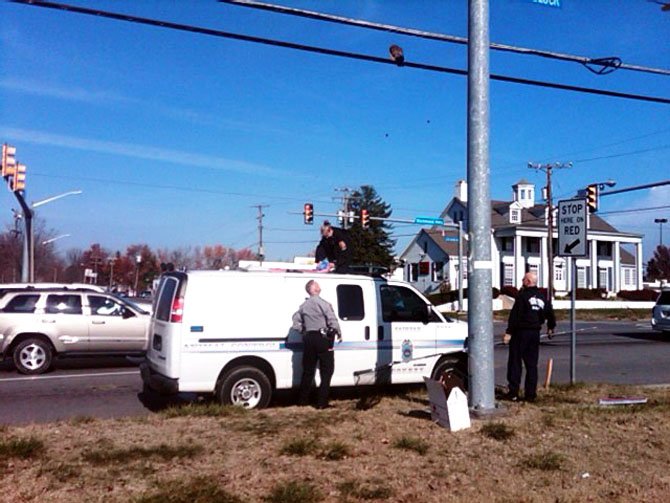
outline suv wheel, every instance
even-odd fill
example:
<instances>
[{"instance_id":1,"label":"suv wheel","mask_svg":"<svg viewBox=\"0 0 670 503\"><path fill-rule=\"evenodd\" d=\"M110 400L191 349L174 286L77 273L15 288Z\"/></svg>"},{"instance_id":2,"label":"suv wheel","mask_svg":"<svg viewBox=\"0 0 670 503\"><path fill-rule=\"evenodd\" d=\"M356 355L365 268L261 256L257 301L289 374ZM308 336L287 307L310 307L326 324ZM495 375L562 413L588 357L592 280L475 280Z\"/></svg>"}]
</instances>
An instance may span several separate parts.
<instances>
[{"instance_id":1,"label":"suv wheel","mask_svg":"<svg viewBox=\"0 0 670 503\"><path fill-rule=\"evenodd\" d=\"M254 367L239 367L232 370L225 375L222 380L219 387L218 398L223 405L235 405L250 409L267 407L270 403L272 388L270 381L266 375L260 370Z\"/></svg>"},{"instance_id":2,"label":"suv wheel","mask_svg":"<svg viewBox=\"0 0 670 503\"><path fill-rule=\"evenodd\" d=\"M15 348L13 352L13 361L19 373L32 375L44 373L50 368L53 356L53 352L49 343L42 339L34 337L21 341Z\"/></svg>"}]
</instances>

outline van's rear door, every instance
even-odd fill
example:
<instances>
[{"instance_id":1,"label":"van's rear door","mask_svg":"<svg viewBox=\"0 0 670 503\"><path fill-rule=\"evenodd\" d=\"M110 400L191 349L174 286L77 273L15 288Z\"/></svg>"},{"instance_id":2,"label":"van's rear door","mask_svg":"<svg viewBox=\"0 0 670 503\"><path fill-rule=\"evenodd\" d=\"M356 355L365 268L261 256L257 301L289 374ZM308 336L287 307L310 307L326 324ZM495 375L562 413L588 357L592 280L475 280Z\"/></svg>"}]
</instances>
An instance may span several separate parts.
<instances>
[{"instance_id":1,"label":"van's rear door","mask_svg":"<svg viewBox=\"0 0 670 503\"><path fill-rule=\"evenodd\" d=\"M150 325L149 344L147 351L147 358L153 370L167 377L177 378L179 369L181 336L183 299L186 283L186 273L170 273L162 276L157 292Z\"/></svg>"}]
</instances>

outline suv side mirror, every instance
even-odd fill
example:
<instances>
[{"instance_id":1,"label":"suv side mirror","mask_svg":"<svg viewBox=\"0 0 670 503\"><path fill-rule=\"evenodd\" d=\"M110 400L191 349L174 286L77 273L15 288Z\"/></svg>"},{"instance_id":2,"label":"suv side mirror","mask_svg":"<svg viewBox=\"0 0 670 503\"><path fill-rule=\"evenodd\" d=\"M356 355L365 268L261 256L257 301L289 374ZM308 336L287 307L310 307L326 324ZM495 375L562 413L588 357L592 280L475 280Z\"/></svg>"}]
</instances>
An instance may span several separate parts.
<instances>
[{"instance_id":1,"label":"suv side mirror","mask_svg":"<svg viewBox=\"0 0 670 503\"><path fill-rule=\"evenodd\" d=\"M131 310L125 307L124 306L122 313L122 318L124 319L128 319L134 317L135 315Z\"/></svg>"}]
</instances>

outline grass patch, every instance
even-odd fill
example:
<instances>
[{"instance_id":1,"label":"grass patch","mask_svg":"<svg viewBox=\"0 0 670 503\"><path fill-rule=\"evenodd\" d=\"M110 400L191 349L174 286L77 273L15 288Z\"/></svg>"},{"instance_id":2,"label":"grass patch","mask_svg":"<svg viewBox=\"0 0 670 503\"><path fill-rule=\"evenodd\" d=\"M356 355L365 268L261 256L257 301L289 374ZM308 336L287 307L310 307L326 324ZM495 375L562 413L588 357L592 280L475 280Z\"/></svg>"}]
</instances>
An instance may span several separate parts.
<instances>
[{"instance_id":1,"label":"grass patch","mask_svg":"<svg viewBox=\"0 0 670 503\"><path fill-rule=\"evenodd\" d=\"M82 468L74 464L61 462L50 462L42 466L38 471L38 475L41 476L47 474L57 481L63 483L74 479L78 477L82 474Z\"/></svg>"},{"instance_id":2,"label":"grass patch","mask_svg":"<svg viewBox=\"0 0 670 503\"><path fill-rule=\"evenodd\" d=\"M115 448L103 445L100 449L85 451L81 457L86 461L98 465L121 463L126 463L139 460L158 458L166 461L176 458L189 458L201 453L204 450L202 446L194 445L187 445L169 446L165 444L161 444L153 447L143 447Z\"/></svg>"},{"instance_id":3,"label":"grass patch","mask_svg":"<svg viewBox=\"0 0 670 503\"><path fill-rule=\"evenodd\" d=\"M84 415L77 415L72 417L68 422L72 425L79 425L88 424L96 421L95 417Z\"/></svg>"},{"instance_id":4,"label":"grass patch","mask_svg":"<svg viewBox=\"0 0 670 503\"><path fill-rule=\"evenodd\" d=\"M423 456L428 452L429 448L429 444L420 439L415 437L403 436L396 440L393 445L396 448L400 449L413 451Z\"/></svg>"},{"instance_id":5,"label":"grass patch","mask_svg":"<svg viewBox=\"0 0 670 503\"><path fill-rule=\"evenodd\" d=\"M200 477L185 481L169 481L165 483L161 483L161 487L158 491L144 495L137 499L137 503L182 503L186 502L193 503L242 503L244 500L226 491L206 477Z\"/></svg>"},{"instance_id":6,"label":"grass patch","mask_svg":"<svg viewBox=\"0 0 670 503\"><path fill-rule=\"evenodd\" d=\"M321 457L326 460L333 461L338 461L343 459L351 455L350 449L347 445L339 441L335 441L328 444L322 449L321 453Z\"/></svg>"},{"instance_id":7,"label":"grass patch","mask_svg":"<svg viewBox=\"0 0 670 503\"><path fill-rule=\"evenodd\" d=\"M513 429L504 423L500 422L488 422L482 426L481 430L480 430L483 435L489 438L500 441L505 441L513 437L515 433Z\"/></svg>"},{"instance_id":8,"label":"grass patch","mask_svg":"<svg viewBox=\"0 0 670 503\"><path fill-rule=\"evenodd\" d=\"M551 451L538 453L527 456L523 459L521 464L523 467L545 471L554 471L561 470L565 461L563 456L561 454Z\"/></svg>"},{"instance_id":9,"label":"grass patch","mask_svg":"<svg viewBox=\"0 0 670 503\"><path fill-rule=\"evenodd\" d=\"M43 441L34 437L30 437L28 438L12 438L5 440L0 440L0 459L5 458L11 458L28 459L41 456L44 451L44 445Z\"/></svg>"},{"instance_id":10,"label":"grass patch","mask_svg":"<svg viewBox=\"0 0 670 503\"><path fill-rule=\"evenodd\" d=\"M300 438L289 441L283 445L280 451L280 454L295 456L304 456L312 454L318 449L318 441L315 437L307 438Z\"/></svg>"},{"instance_id":11,"label":"grass patch","mask_svg":"<svg viewBox=\"0 0 670 503\"><path fill-rule=\"evenodd\" d=\"M205 402L201 403L190 403L182 405L169 407L159 413L164 417L168 418L187 417L242 417L249 413L247 409L238 406L224 405L214 402Z\"/></svg>"},{"instance_id":12,"label":"grass patch","mask_svg":"<svg viewBox=\"0 0 670 503\"><path fill-rule=\"evenodd\" d=\"M343 498L343 501L349 501L349 497L366 500L382 500L390 498L395 495L392 488L388 487L386 482L378 480L374 480L362 482L355 480L349 480L341 483L337 486Z\"/></svg>"},{"instance_id":13,"label":"grass patch","mask_svg":"<svg viewBox=\"0 0 670 503\"><path fill-rule=\"evenodd\" d=\"M268 495L262 500L270 503L315 503L321 501L323 497L322 493L313 485L306 482L292 481L276 485Z\"/></svg>"}]
</instances>

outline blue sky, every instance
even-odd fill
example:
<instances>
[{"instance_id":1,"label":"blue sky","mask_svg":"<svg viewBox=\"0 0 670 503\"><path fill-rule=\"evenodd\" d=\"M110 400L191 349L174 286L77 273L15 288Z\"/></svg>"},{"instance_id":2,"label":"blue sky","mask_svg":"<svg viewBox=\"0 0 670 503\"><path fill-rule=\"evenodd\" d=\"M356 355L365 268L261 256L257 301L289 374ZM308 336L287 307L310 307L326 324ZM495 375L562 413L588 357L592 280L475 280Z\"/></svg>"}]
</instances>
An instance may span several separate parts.
<instances>
[{"instance_id":1,"label":"blue sky","mask_svg":"<svg viewBox=\"0 0 670 503\"><path fill-rule=\"evenodd\" d=\"M266 257L283 260L312 250L318 239L318 226L305 226L299 213L304 202L313 201L316 214L336 212L338 188L372 184L399 218L438 214L452 197L454 182L466 176L466 78L320 55L4 2L0 6L0 140L17 146L17 158L28 166L27 200L34 201L77 188L85 193L45 205L37 213L58 233L72 236L55 242L61 250L98 243L114 251L139 242L158 248L218 244L255 248L258 238L255 204L264 204ZM522 178L544 186L544 175L527 169L527 162L574 161L573 167L554 174L556 199L567 198L591 182L614 178L620 188L670 179L670 106L497 82L491 82L491 194L494 199L511 199L511 185ZM561 9L539 6L528 0L492 0L490 41L592 57L619 56L625 63L670 68L670 15L646 0L563 0ZM466 47L297 18L204 0L181 2L162 0L70 1L66 3L217 29L386 57L391 43L403 46L406 60L465 69ZM467 37L467 1L282 0L281 4L372 21ZM621 70L596 77L578 64L491 51L491 73L670 98L670 77ZM622 230L645 234L645 257L658 242L657 217L669 217L669 209L610 214L606 212L668 205L670 187L602 198L601 214ZM10 225L16 201L10 191L0 189L0 223ZM395 229L400 252L416 228L398 225Z\"/></svg>"}]
</instances>

